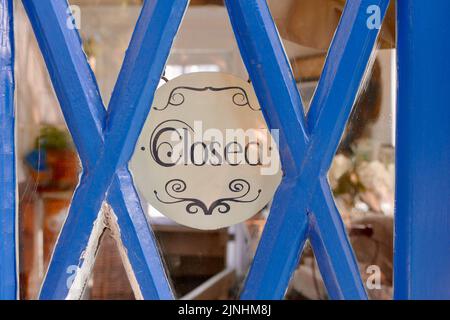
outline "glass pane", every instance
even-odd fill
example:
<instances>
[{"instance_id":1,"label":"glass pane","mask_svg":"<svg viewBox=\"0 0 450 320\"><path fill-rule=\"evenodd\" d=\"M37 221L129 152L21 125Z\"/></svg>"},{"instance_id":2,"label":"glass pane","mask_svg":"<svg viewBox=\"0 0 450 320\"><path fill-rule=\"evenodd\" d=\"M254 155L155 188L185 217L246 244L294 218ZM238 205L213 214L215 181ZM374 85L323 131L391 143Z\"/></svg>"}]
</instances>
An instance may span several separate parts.
<instances>
[{"instance_id":1,"label":"glass pane","mask_svg":"<svg viewBox=\"0 0 450 320\"><path fill-rule=\"evenodd\" d=\"M396 98L395 49L379 49L374 53L375 59L373 64L368 71L367 78L355 104L345 132L328 176L338 208L347 227L353 247L360 266L361 275L365 283L369 296L374 299L392 299L393 233L395 174L395 104Z\"/></svg>"},{"instance_id":2,"label":"glass pane","mask_svg":"<svg viewBox=\"0 0 450 320\"><path fill-rule=\"evenodd\" d=\"M63 118L41 55L21 2L16 0L17 76L17 130L20 215L21 292L24 299L36 299L55 241L67 213L80 171L80 163ZM392 227L394 178L395 70L395 48L391 48L394 34L391 11L383 28L374 62L368 69L366 80L360 91L350 119L328 177L336 202L346 226L359 262L364 282L379 267L381 274L381 289L368 290L371 298L390 299L392 279ZM257 247L269 212L270 204L249 220L231 227L212 231L195 230L175 223L141 199L142 204L155 234L176 298L189 298L234 299L238 298ZM220 0L193 0L185 16L166 65L161 85L181 75L199 72L225 72L246 80L248 75L242 61L226 10ZM307 112L321 73L329 45L340 17L345 1L325 0L269 0L269 5L285 48ZM78 6L81 14L80 31L85 51L98 82L104 103L108 104L142 4L141 0L71 0L70 4ZM112 230L105 229L96 261L84 299L135 299ZM327 299L327 294L311 248L307 243L286 295L286 299ZM205 286L215 286L213 291L197 291Z\"/></svg>"},{"instance_id":3,"label":"glass pane","mask_svg":"<svg viewBox=\"0 0 450 320\"><path fill-rule=\"evenodd\" d=\"M370 298L379 299L392 299L392 258L394 191L394 154L396 85L394 40L395 36L395 16L392 4L383 24L371 63L368 67L340 145L328 176L335 200L346 227L359 264L362 277ZM346 1L316 1L312 0L286 1L268 1L286 50L307 113L322 71L329 47ZM292 277L289 290L286 295L286 299L328 299L327 294L310 245L307 241L299 266ZM381 286L373 285L374 277L380 274Z\"/></svg>"},{"instance_id":4,"label":"glass pane","mask_svg":"<svg viewBox=\"0 0 450 320\"><path fill-rule=\"evenodd\" d=\"M19 203L20 291L22 299L32 299L36 298L56 240L67 213L73 193L78 181L81 169L80 162L60 109L44 62L27 17L20 1L15 1L16 66L16 81L17 87L16 102L17 118L16 128L18 188Z\"/></svg>"},{"instance_id":5,"label":"glass pane","mask_svg":"<svg viewBox=\"0 0 450 320\"><path fill-rule=\"evenodd\" d=\"M84 50L96 78L105 107L107 108L121 68L125 54L142 7L142 1L100 1L70 0L71 6L78 6L81 14L80 33L83 43ZM107 228L103 231L94 267L86 290L83 299L107 300L131 300L135 298L124 263L124 258L118 248L122 245L116 232L112 231L108 223ZM114 214L110 206L103 206L103 212L111 210L107 215Z\"/></svg>"},{"instance_id":6,"label":"glass pane","mask_svg":"<svg viewBox=\"0 0 450 320\"><path fill-rule=\"evenodd\" d=\"M17 144L19 195L20 261L20 290L22 299L36 299L59 233L64 222L81 172L81 165L63 116L42 56L21 1L15 1L17 110ZM104 101L108 103L140 10L140 1L131 1L128 6L122 1L103 3L95 1L71 0L72 10L79 10L80 15L73 17L80 18L78 26L88 60L96 76ZM93 273L99 273L98 277L93 276L83 298L126 298L131 289L115 244L107 231ZM116 277L118 286L107 286L103 280L108 277ZM106 272L99 272L106 263L110 267ZM125 279L124 285L120 288L118 279ZM69 278L73 270L67 270Z\"/></svg>"},{"instance_id":7,"label":"glass pane","mask_svg":"<svg viewBox=\"0 0 450 320\"><path fill-rule=\"evenodd\" d=\"M102 240L99 248L90 282L88 284L88 289L86 293L86 298L97 300L133 300L135 299L133 291L125 269L122 262L122 258L118 249L117 244L110 230L106 230L102 237Z\"/></svg>"}]
</instances>

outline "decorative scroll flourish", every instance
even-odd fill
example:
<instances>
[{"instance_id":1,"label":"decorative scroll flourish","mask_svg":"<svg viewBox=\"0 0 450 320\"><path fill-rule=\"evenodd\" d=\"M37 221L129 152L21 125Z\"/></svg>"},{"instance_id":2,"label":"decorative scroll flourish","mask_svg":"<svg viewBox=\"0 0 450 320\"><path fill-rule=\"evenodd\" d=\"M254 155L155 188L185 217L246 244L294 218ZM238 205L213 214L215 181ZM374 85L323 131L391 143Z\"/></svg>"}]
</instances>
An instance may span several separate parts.
<instances>
[{"instance_id":1,"label":"decorative scroll flourish","mask_svg":"<svg viewBox=\"0 0 450 320\"><path fill-rule=\"evenodd\" d=\"M259 197L262 191L261 189L258 190L257 195L250 199L245 199L250 192L251 188L250 183L243 179L235 179L230 182L228 187L230 191L238 194L240 194L234 197L222 198L215 201L208 207L201 200L193 198L183 197L180 194L186 191L187 187L186 183L180 179L174 179L167 182L165 186L165 192L167 196L171 198L171 200L165 201L160 198L157 191L154 189L154 193L159 202L166 204L187 203L186 208L186 212L190 214L195 214L200 211L204 213L204 215L212 215L215 210L223 215L231 211L231 203L250 203L256 201Z\"/></svg>"},{"instance_id":2,"label":"decorative scroll flourish","mask_svg":"<svg viewBox=\"0 0 450 320\"><path fill-rule=\"evenodd\" d=\"M170 106L175 106L173 107L181 106L185 101L185 97L182 91L184 90L202 92L206 91L221 92L219 91L233 90L238 91L233 94L232 99L233 104L239 107L248 107L254 111L258 111L262 109L258 108L251 107L248 96L246 92L243 88L235 86L231 87L222 87L218 88L209 86L208 87L198 88L185 86L181 86L173 89L169 95L169 98L166 105L163 107L154 107L155 110L162 111L166 109Z\"/></svg>"}]
</instances>

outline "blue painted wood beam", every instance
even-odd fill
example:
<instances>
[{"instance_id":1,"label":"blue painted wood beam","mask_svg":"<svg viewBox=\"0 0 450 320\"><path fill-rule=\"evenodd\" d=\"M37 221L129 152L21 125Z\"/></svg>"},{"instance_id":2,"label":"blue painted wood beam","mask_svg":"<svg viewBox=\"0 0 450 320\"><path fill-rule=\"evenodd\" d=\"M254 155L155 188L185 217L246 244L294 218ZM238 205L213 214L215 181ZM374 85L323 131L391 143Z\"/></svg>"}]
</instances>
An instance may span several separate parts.
<instances>
[{"instance_id":1,"label":"blue painted wood beam","mask_svg":"<svg viewBox=\"0 0 450 320\"><path fill-rule=\"evenodd\" d=\"M322 271L330 297L334 299L363 299L367 297L347 235L330 190L326 176L354 102L379 30L372 30L367 27L367 8L371 5L378 5L381 19L386 14L388 0L360 0L347 2L335 37L332 43L324 70L307 121L304 117L291 70L266 2L262 0L228 0L226 3L234 31L245 63L270 129L279 129L281 138L279 143L284 175L283 181L274 199L271 210L241 297L245 299L280 299L284 296L288 283L297 264L306 238L310 237Z\"/></svg>"},{"instance_id":2,"label":"blue painted wood beam","mask_svg":"<svg viewBox=\"0 0 450 320\"><path fill-rule=\"evenodd\" d=\"M398 99L396 161L396 199L395 222L394 295L395 299L450 299L450 110L450 61L448 57L450 50L450 27L449 22L450 2L446 0L426 1L404 0L397 3L398 25Z\"/></svg>"},{"instance_id":3,"label":"blue painted wood beam","mask_svg":"<svg viewBox=\"0 0 450 320\"><path fill-rule=\"evenodd\" d=\"M320 81L312 101L310 111L308 115L308 126L311 131L311 140L315 142L310 149L311 159L321 176L320 183L316 186L310 207L311 231L311 242L329 294L333 298L348 298L353 299L365 296L364 290L359 279L359 271L341 219L328 184L327 175L341 138L343 130L349 117L373 50L374 44L378 35L378 30L368 30L367 25L367 8L373 4L380 8L381 19L385 15L389 2L384 0L378 1L370 0L368 1L350 1L346 3L346 7L329 51ZM360 294L354 291L356 287Z\"/></svg>"},{"instance_id":4,"label":"blue painted wood beam","mask_svg":"<svg viewBox=\"0 0 450 320\"><path fill-rule=\"evenodd\" d=\"M292 178L298 174L299 170L295 159L300 158L305 152L308 140L301 97L297 89L290 65L282 44L279 40L279 35L277 30L271 22L273 18L264 1L256 1L252 0L245 3L241 1L226 1L227 7L241 55L247 67L254 88L260 102L268 127L279 129L279 148L284 174Z\"/></svg>"},{"instance_id":5,"label":"blue painted wood beam","mask_svg":"<svg viewBox=\"0 0 450 320\"><path fill-rule=\"evenodd\" d=\"M0 33L1 37L0 48L0 193L0 300L15 300L18 296L17 249L17 243L16 180L15 153L15 138L14 131L15 123L14 100L15 83L14 80L14 45L13 0L0 0Z\"/></svg>"},{"instance_id":6,"label":"blue painted wood beam","mask_svg":"<svg viewBox=\"0 0 450 320\"><path fill-rule=\"evenodd\" d=\"M64 114L83 163L85 177L89 175L103 148L104 139L103 130L107 115L103 107L96 83L82 50L80 41L77 31L66 28L67 10L67 3L62 1L51 1L47 2L24 0L23 2L34 28ZM124 166L116 172L108 193L108 200L117 216L122 240L126 248L130 262L144 298L149 299L168 299L173 298L153 234L149 227L142 209L128 169ZM153 5L144 6L138 26L132 41L136 50L138 49L138 41L148 41L148 34L143 26L155 28L155 24L158 19L179 21L185 7L179 3L165 4L174 10L155 11ZM64 266L59 266L59 272L54 272L50 269L41 293L42 299L65 298L68 289L64 285L67 275L64 271ZM92 220L97 216L93 214L87 219L91 223L85 224L75 242L88 240L92 227ZM169 34L155 33L152 45L162 36L165 47L170 46L173 36ZM80 255L75 252L71 258L76 266L80 263ZM71 244L60 240L57 245L66 250ZM80 223L68 221L68 228L77 228ZM146 34L147 38L139 38L141 34ZM157 61L162 62L163 57ZM64 249L61 255L65 255ZM146 50L152 49L147 46Z\"/></svg>"}]
</instances>

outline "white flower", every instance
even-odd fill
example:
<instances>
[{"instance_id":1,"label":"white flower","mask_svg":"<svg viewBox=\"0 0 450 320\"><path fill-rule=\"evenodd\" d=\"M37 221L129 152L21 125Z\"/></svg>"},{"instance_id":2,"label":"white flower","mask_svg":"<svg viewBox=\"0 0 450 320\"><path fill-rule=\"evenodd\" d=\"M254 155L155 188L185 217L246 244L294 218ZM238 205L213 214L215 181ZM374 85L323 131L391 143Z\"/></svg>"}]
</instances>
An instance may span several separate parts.
<instances>
[{"instance_id":1,"label":"white flower","mask_svg":"<svg viewBox=\"0 0 450 320\"><path fill-rule=\"evenodd\" d=\"M356 169L359 179L360 183L367 189L375 193L382 207L382 211L386 214L390 214L393 209L394 180L394 173L392 168L388 168L378 161L373 161L371 162L362 162Z\"/></svg>"},{"instance_id":2,"label":"white flower","mask_svg":"<svg viewBox=\"0 0 450 320\"><path fill-rule=\"evenodd\" d=\"M328 175L329 181L332 188L333 188L337 187L338 181L345 173L351 170L353 165L351 160L345 156L341 154L337 154L334 158L330 169Z\"/></svg>"}]
</instances>

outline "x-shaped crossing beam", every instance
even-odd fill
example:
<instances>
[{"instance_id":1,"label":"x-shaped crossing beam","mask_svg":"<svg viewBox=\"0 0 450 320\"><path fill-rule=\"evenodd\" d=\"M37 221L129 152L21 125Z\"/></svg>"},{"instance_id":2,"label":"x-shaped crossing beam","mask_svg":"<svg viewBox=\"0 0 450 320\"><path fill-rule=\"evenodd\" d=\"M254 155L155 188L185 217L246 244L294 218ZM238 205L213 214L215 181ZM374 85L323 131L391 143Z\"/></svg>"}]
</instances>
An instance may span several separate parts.
<instances>
[{"instance_id":1,"label":"x-shaped crossing beam","mask_svg":"<svg viewBox=\"0 0 450 320\"><path fill-rule=\"evenodd\" d=\"M75 288L74 284L84 284L88 278L92 264L84 263L90 253L85 251L94 251L98 241L92 233L99 212L105 197L117 216L121 239L127 253L127 257L133 271L135 294L146 299L169 299L173 297L154 237L142 209L127 166L136 142L149 110L175 35L188 4L188 0L173 0L145 1L128 50L107 113L103 105L94 76L87 62L77 30L68 27L69 14L67 1L62 0L22 0L28 14L45 60L68 126L73 137L83 165L83 172L80 183L75 192L68 216L58 240L40 295L40 299L58 299L78 297L83 288ZM68 282L68 271L73 266L80 266L73 283Z\"/></svg>"},{"instance_id":2,"label":"x-shaped crossing beam","mask_svg":"<svg viewBox=\"0 0 450 320\"><path fill-rule=\"evenodd\" d=\"M330 297L334 299L367 299L351 246L327 181L327 173L348 119L372 52L379 30L369 28L367 22L373 5L379 10L380 18L384 17L389 0L348 0L334 38L307 118L304 117L302 102L280 39L265 0L225 0L241 52L270 129L280 129L280 148L284 178L274 198L271 210L241 297L245 299L282 299L297 263L306 239L310 239Z\"/></svg>"}]
</instances>

